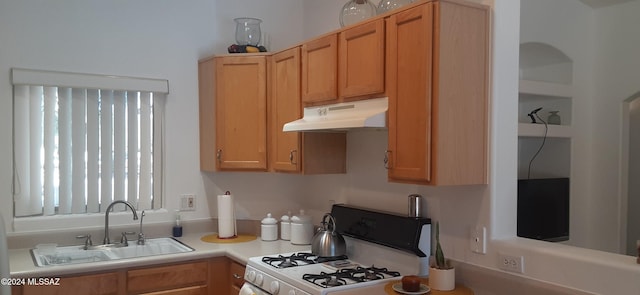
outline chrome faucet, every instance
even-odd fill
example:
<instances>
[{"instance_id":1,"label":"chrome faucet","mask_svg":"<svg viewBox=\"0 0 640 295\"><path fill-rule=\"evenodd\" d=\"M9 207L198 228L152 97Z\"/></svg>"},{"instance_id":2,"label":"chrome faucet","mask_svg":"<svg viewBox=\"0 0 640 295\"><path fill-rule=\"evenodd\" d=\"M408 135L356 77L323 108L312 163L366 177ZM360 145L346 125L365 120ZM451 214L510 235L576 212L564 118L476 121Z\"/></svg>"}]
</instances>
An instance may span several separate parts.
<instances>
[{"instance_id":1,"label":"chrome faucet","mask_svg":"<svg viewBox=\"0 0 640 295\"><path fill-rule=\"evenodd\" d=\"M106 244L110 244L109 231L109 214L115 204L121 203L129 207L131 210L133 214L133 220L137 220L138 218L136 211L133 206L129 203L125 201L119 200L115 200L117 201L114 201L107 207L105 215L105 228L103 244L108 245Z\"/></svg>"},{"instance_id":2,"label":"chrome faucet","mask_svg":"<svg viewBox=\"0 0 640 295\"><path fill-rule=\"evenodd\" d=\"M139 230L137 244L140 245L144 245L145 243L145 236L143 232L143 220L145 215L145 211L143 210L140 215L140 228Z\"/></svg>"}]
</instances>

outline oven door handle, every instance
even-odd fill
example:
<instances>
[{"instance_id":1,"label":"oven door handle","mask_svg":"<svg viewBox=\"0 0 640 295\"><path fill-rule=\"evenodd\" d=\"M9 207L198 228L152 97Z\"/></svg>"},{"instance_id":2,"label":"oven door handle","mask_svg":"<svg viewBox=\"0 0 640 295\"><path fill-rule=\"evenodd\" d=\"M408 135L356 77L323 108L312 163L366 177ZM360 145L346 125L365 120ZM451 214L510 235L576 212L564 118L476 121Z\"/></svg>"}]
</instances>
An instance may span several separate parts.
<instances>
[{"instance_id":1,"label":"oven door handle","mask_svg":"<svg viewBox=\"0 0 640 295\"><path fill-rule=\"evenodd\" d=\"M241 288L239 294L240 295L270 295L270 294L255 286L247 282L245 282Z\"/></svg>"}]
</instances>

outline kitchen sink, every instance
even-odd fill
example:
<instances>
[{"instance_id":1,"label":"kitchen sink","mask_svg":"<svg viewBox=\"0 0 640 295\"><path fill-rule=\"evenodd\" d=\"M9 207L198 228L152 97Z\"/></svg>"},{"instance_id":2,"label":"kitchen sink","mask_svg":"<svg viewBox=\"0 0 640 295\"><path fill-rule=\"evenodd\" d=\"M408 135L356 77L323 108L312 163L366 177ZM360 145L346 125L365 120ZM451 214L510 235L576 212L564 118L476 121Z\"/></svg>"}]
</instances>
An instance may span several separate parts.
<instances>
[{"instance_id":1,"label":"kitchen sink","mask_svg":"<svg viewBox=\"0 0 640 295\"><path fill-rule=\"evenodd\" d=\"M158 238L154 239L148 239L145 241L145 245L138 245L131 241L127 247L122 247L110 248L109 250L112 254L120 259L132 258L157 255L181 253L193 251L193 249L174 239L170 238Z\"/></svg>"},{"instance_id":2,"label":"kitchen sink","mask_svg":"<svg viewBox=\"0 0 640 295\"><path fill-rule=\"evenodd\" d=\"M31 250L34 263L37 266L66 265L123 259L160 255L182 253L194 251L194 249L172 238L155 238L146 240L144 245L137 245L135 241L129 242L129 246L109 245L105 245L93 246L86 250L81 246L66 246L60 247L48 245L43 247L39 246Z\"/></svg>"},{"instance_id":3,"label":"kitchen sink","mask_svg":"<svg viewBox=\"0 0 640 295\"><path fill-rule=\"evenodd\" d=\"M56 247L55 252L42 251L38 249L31 249L34 259L35 266L63 265L113 260L113 258L108 253L102 250L85 250L80 246L70 246L66 247Z\"/></svg>"}]
</instances>

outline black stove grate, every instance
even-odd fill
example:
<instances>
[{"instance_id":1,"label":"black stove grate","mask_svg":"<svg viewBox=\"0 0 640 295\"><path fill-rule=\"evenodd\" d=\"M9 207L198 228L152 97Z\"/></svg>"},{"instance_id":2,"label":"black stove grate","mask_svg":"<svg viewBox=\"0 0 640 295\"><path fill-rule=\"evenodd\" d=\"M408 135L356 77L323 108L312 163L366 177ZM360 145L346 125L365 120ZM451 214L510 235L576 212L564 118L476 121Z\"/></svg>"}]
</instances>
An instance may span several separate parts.
<instances>
[{"instance_id":1,"label":"black stove grate","mask_svg":"<svg viewBox=\"0 0 640 295\"><path fill-rule=\"evenodd\" d=\"M343 260L349 259L346 255L331 257L324 257L316 255L311 253L300 252L289 255L266 256L262 258L263 262L277 268L285 268L306 265L326 262L330 261Z\"/></svg>"},{"instance_id":2,"label":"black stove grate","mask_svg":"<svg viewBox=\"0 0 640 295\"><path fill-rule=\"evenodd\" d=\"M343 285L352 284L400 276L400 273L395 271L390 271L386 268L376 268L375 266L369 267L361 267L360 266L353 268L344 268L332 273L321 272L320 274L304 274L303 279L318 286L325 288Z\"/></svg>"}]
</instances>

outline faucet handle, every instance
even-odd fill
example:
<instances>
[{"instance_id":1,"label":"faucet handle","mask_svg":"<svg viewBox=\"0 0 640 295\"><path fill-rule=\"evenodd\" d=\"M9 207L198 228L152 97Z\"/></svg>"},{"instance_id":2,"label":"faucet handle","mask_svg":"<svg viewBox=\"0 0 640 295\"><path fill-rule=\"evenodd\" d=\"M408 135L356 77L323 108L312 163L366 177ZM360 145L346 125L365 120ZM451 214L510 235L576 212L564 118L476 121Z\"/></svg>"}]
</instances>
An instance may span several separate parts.
<instances>
[{"instance_id":1,"label":"faucet handle","mask_svg":"<svg viewBox=\"0 0 640 295\"><path fill-rule=\"evenodd\" d=\"M144 233L140 232L138 235L138 237L137 244L140 245L145 245L145 237Z\"/></svg>"},{"instance_id":2,"label":"faucet handle","mask_svg":"<svg viewBox=\"0 0 640 295\"><path fill-rule=\"evenodd\" d=\"M137 233L128 231L126 232L122 232L120 244L123 246L128 246L128 242L127 235L134 235Z\"/></svg>"},{"instance_id":3,"label":"faucet handle","mask_svg":"<svg viewBox=\"0 0 640 295\"><path fill-rule=\"evenodd\" d=\"M85 250L86 250L91 246L93 245L91 238L91 234L87 234L85 235L80 235L76 236L76 239L85 239L85 244L83 248Z\"/></svg>"}]
</instances>

